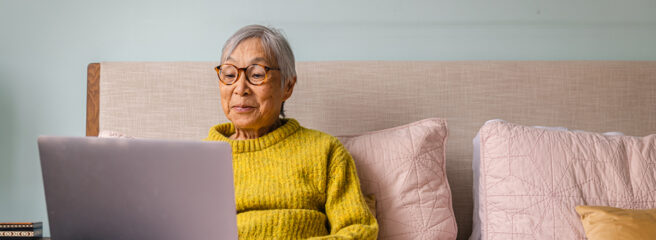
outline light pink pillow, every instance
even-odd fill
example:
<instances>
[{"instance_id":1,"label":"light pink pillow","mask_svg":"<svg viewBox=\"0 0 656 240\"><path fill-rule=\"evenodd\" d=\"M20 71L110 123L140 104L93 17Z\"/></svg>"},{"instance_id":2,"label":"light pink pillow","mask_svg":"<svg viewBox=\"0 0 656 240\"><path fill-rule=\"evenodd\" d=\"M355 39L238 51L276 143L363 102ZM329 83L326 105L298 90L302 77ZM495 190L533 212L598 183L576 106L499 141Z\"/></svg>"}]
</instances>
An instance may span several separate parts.
<instances>
[{"instance_id":1,"label":"light pink pillow","mask_svg":"<svg viewBox=\"0 0 656 240\"><path fill-rule=\"evenodd\" d=\"M480 130L481 156L479 187L482 239L585 239L584 231L575 209L576 205L591 205L633 209L656 208L656 134L644 137L612 136L586 132L576 132L528 127L505 122L492 122L484 125Z\"/></svg>"},{"instance_id":2,"label":"light pink pillow","mask_svg":"<svg viewBox=\"0 0 656 240\"><path fill-rule=\"evenodd\" d=\"M452 206L452 199L445 168L445 148L447 137L447 126L445 120L433 118L423 120L399 127L350 136L337 136L354 158L364 194L374 194L377 202L377 218L380 226L379 239L455 239L457 234L457 228Z\"/></svg>"}]
</instances>

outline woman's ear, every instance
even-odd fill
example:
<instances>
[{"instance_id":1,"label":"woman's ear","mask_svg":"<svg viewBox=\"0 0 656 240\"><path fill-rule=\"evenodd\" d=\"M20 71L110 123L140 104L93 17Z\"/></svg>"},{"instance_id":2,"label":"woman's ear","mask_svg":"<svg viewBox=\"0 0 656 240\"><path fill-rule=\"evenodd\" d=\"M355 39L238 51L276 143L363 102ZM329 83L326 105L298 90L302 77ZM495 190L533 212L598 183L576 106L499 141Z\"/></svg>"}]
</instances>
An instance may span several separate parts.
<instances>
[{"instance_id":1,"label":"woman's ear","mask_svg":"<svg viewBox=\"0 0 656 240\"><path fill-rule=\"evenodd\" d=\"M293 91L297 78L295 75L293 78L288 79L288 81L285 81L285 86L283 94L283 101L285 101L290 97L291 97Z\"/></svg>"}]
</instances>

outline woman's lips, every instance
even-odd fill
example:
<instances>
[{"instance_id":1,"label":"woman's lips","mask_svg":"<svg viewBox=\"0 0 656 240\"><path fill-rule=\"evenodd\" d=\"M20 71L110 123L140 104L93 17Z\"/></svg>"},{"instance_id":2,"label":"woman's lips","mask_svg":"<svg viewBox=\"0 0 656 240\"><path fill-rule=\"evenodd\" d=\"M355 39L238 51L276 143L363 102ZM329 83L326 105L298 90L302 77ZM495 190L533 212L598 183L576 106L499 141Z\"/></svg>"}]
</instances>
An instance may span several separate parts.
<instances>
[{"instance_id":1,"label":"woman's lips","mask_svg":"<svg viewBox=\"0 0 656 240\"><path fill-rule=\"evenodd\" d=\"M248 106L233 106L232 109L237 112L240 113L249 112L254 110L255 108L256 107Z\"/></svg>"}]
</instances>

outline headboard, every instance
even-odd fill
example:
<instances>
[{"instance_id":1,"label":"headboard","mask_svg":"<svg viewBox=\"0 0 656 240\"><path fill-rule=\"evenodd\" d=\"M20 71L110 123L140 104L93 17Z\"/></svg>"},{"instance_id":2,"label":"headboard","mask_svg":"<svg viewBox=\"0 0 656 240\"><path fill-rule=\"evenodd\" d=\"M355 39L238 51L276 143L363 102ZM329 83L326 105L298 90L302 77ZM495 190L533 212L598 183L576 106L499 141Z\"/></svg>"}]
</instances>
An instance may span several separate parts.
<instances>
[{"instance_id":1,"label":"headboard","mask_svg":"<svg viewBox=\"0 0 656 240\"><path fill-rule=\"evenodd\" d=\"M596 132L619 131L629 135L642 136L656 132L656 61L460 61L454 62L432 61L336 61L332 62L297 62L298 80L292 97L285 105L287 116L298 119L303 126L320 130L335 135L351 134L388 128L431 117L447 118L449 129L449 138L447 148L447 172L453 196L453 202L458 225L458 239L466 239L471 232L472 212L472 139L485 121L498 118L525 125L559 126ZM218 79L213 69L217 62L105 62L90 64L88 76L87 135L96 136L99 130L111 130L139 137L154 138L203 139L212 125L226 121L220 106Z\"/></svg>"}]
</instances>

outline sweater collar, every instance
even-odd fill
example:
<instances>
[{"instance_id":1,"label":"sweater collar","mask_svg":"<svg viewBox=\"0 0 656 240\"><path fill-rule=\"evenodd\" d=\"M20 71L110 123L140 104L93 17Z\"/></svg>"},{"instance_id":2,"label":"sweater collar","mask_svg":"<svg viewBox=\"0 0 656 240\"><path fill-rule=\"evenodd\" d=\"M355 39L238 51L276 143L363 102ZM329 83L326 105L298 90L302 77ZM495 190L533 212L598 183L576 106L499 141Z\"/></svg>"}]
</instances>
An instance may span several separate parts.
<instances>
[{"instance_id":1,"label":"sweater collar","mask_svg":"<svg viewBox=\"0 0 656 240\"><path fill-rule=\"evenodd\" d=\"M208 140L222 141L227 142L232 146L233 153L250 152L262 150L279 142L296 132L300 127L299 123L293 117L288 119L282 119L283 125L273 131L266 134L265 135L255 139L239 140L234 140L227 138L235 133L235 126L231 123L219 124L211 128L209 132Z\"/></svg>"}]
</instances>

